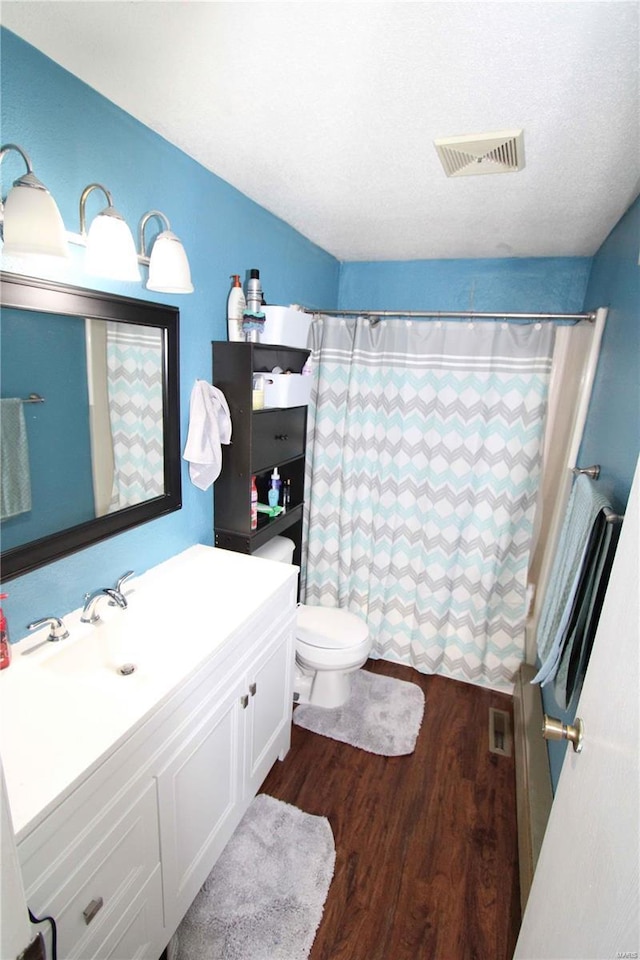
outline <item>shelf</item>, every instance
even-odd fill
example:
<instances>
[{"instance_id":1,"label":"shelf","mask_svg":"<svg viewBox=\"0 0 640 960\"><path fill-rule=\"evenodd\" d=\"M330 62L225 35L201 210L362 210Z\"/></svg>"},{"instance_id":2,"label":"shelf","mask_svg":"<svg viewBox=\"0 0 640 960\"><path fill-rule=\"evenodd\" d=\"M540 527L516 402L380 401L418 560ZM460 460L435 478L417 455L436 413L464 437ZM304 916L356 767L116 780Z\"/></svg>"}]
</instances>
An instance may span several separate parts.
<instances>
[{"instance_id":1,"label":"shelf","mask_svg":"<svg viewBox=\"0 0 640 960\"><path fill-rule=\"evenodd\" d=\"M291 407L268 407L252 410L252 393L253 375L257 372L269 373L276 367L299 374L311 352L306 349L267 344L253 344L221 341L213 343L213 382L224 394L228 402L233 428L232 444L222 447L222 471L216 483L214 495L214 526L216 546L250 555L278 534L287 534L295 543L294 563L300 564L301 552L307 417L308 405L302 404ZM294 506L274 519L259 513L258 529L250 531L251 477L255 475L259 502L267 503L270 475L277 466L284 485L288 481Z\"/></svg>"},{"instance_id":2,"label":"shelf","mask_svg":"<svg viewBox=\"0 0 640 960\"><path fill-rule=\"evenodd\" d=\"M215 526L215 545L248 553L252 553L275 536L283 533L289 528L302 520L303 504L299 504L289 509L286 513L274 518L270 518L265 515L258 515L258 529L248 534L241 533L236 530L228 530Z\"/></svg>"}]
</instances>

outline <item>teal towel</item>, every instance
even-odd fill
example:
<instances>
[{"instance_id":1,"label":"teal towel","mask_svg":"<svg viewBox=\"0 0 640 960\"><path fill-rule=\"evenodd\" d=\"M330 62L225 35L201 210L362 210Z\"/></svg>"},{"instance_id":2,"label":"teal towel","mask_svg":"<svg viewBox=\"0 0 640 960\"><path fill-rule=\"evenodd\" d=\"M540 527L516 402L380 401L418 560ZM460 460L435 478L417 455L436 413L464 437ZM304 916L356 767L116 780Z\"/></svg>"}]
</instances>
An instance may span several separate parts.
<instances>
[{"instance_id":1,"label":"teal towel","mask_svg":"<svg viewBox=\"0 0 640 960\"><path fill-rule=\"evenodd\" d=\"M553 683L555 701L561 709L566 710L579 693L588 663L613 559L614 526L600 513L594 526L571 616Z\"/></svg>"},{"instance_id":2,"label":"teal towel","mask_svg":"<svg viewBox=\"0 0 640 960\"><path fill-rule=\"evenodd\" d=\"M31 490L26 427L22 401L18 398L0 399L0 519L6 519L31 510Z\"/></svg>"},{"instance_id":3,"label":"teal towel","mask_svg":"<svg viewBox=\"0 0 640 960\"><path fill-rule=\"evenodd\" d=\"M531 682L544 684L550 681L556 673L583 568L586 553L593 526L599 513L610 504L606 497L600 493L595 483L585 475L580 474L575 480L569 499L538 628L536 640L541 667Z\"/></svg>"}]
</instances>

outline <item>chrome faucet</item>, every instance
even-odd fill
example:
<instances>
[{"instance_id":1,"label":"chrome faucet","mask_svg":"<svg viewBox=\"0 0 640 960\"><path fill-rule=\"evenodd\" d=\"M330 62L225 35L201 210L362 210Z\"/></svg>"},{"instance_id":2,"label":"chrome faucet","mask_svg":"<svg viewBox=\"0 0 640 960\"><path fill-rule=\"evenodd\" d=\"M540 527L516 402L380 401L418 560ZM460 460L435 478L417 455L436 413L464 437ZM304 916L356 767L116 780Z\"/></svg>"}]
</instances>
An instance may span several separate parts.
<instances>
[{"instance_id":1,"label":"chrome faucet","mask_svg":"<svg viewBox=\"0 0 640 960\"><path fill-rule=\"evenodd\" d=\"M128 571L120 577L114 588L99 588L91 593L86 594L84 598L84 604L81 617L81 622L94 624L101 620L97 611L97 607L101 599L106 596L109 600L109 605L113 606L117 605L122 609L126 609L128 605L127 600L123 592L124 583L133 575L133 571Z\"/></svg>"},{"instance_id":2,"label":"chrome faucet","mask_svg":"<svg viewBox=\"0 0 640 960\"><path fill-rule=\"evenodd\" d=\"M52 616L42 618L32 622L27 625L28 630L35 630L46 625L50 625L50 631L46 641L56 642L60 640L68 638L69 634L62 619L57 617Z\"/></svg>"}]
</instances>

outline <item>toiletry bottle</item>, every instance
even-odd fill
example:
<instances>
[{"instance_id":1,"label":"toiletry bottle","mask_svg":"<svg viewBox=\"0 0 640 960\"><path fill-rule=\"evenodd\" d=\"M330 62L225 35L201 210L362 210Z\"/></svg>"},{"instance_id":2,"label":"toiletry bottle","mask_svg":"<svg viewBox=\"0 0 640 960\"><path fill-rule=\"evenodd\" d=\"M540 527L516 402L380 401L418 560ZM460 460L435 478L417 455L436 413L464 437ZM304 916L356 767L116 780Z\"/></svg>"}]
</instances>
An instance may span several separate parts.
<instances>
[{"instance_id":1,"label":"toiletry bottle","mask_svg":"<svg viewBox=\"0 0 640 960\"><path fill-rule=\"evenodd\" d=\"M268 494L268 502L270 507L278 506L280 497L281 479L277 467L275 467L271 476L271 485Z\"/></svg>"},{"instance_id":2,"label":"toiletry bottle","mask_svg":"<svg viewBox=\"0 0 640 960\"><path fill-rule=\"evenodd\" d=\"M259 269L251 269L249 279L247 283L246 310L248 314L262 315L263 294L261 286Z\"/></svg>"},{"instance_id":3,"label":"toiletry bottle","mask_svg":"<svg viewBox=\"0 0 640 960\"><path fill-rule=\"evenodd\" d=\"M283 508L285 513L290 507L291 503L291 482L288 478L284 483L283 492Z\"/></svg>"},{"instance_id":4,"label":"toiletry bottle","mask_svg":"<svg viewBox=\"0 0 640 960\"><path fill-rule=\"evenodd\" d=\"M230 275L233 282L228 298L227 305L228 341L244 342L244 334L242 328L243 318L246 302L239 275Z\"/></svg>"},{"instance_id":5,"label":"toiletry bottle","mask_svg":"<svg viewBox=\"0 0 640 960\"><path fill-rule=\"evenodd\" d=\"M247 284L246 306L243 312L243 329L244 337L247 342L260 342L260 332L264 329L265 315L262 309L263 293L258 269L250 269L250 275Z\"/></svg>"},{"instance_id":6,"label":"toiletry bottle","mask_svg":"<svg viewBox=\"0 0 640 960\"><path fill-rule=\"evenodd\" d=\"M11 660L11 648L9 640L6 618L0 606L0 670L9 667ZM0 594L0 599L5 599L8 594Z\"/></svg>"},{"instance_id":7,"label":"toiletry bottle","mask_svg":"<svg viewBox=\"0 0 640 960\"><path fill-rule=\"evenodd\" d=\"M258 500L258 496L256 482L256 477L252 475L251 490L251 530L256 530L258 525L258 512L257 508Z\"/></svg>"}]
</instances>

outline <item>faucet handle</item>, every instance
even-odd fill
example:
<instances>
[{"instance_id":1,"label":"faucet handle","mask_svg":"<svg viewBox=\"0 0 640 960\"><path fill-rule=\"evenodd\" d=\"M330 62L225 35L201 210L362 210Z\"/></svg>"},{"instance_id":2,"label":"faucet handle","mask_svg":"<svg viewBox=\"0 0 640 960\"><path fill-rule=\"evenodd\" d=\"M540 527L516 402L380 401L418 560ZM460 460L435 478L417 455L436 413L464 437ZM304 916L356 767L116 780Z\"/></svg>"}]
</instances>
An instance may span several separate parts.
<instances>
[{"instance_id":1,"label":"faucet handle","mask_svg":"<svg viewBox=\"0 0 640 960\"><path fill-rule=\"evenodd\" d=\"M122 575L117 581L115 586L115 590L120 593L122 593L122 589L124 584L134 576L134 570L129 570Z\"/></svg>"},{"instance_id":2,"label":"faucet handle","mask_svg":"<svg viewBox=\"0 0 640 960\"><path fill-rule=\"evenodd\" d=\"M48 624L51 628L47 639L50 641L59 641L68 637L69 633L61 619L57 617L47 617L36 620L27 625L27 629L31 631L39 628Z\"/></svg>"}]
</instances>

